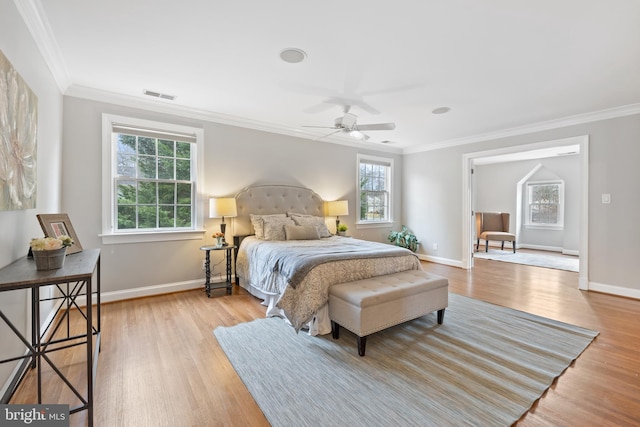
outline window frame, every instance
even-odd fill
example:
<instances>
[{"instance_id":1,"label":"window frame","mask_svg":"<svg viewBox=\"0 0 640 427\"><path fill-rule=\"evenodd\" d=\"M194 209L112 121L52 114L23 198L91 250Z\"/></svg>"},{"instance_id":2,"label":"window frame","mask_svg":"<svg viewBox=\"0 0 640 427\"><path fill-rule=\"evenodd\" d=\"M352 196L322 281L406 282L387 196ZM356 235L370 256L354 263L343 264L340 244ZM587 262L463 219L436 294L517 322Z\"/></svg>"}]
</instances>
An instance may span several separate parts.
<instances>
[{"instance_id":1,"label":"window frame","mask_svg":"<svg viewBox=\"0 0 640 427\"><path fill-rule=\"evenodd\" d=\"M100 235L103 244L134 243L179 240L201 239L205 231L204 226L204 203L205 199L202 189L204 185L204 129L168 123L141 119L104 113L102 117L102 231ZM117 145L114 141L113 130L115 125L149 129L156 131L172 133L190 134L195 137L192 148L192 157L193 199L192 203L193 219L192 227L187 228L179 228L144 230L134 229L118 230L116 226L116 215ZM171 180L177 182L180 180Z\"/></svg>"},{"instance_id":2,"label":"window frame","mask_svg":"<svg viewBox=\"0 0 640 427\"><path fill-rule=\"evenodd\" d=\"M543 229L560 230L564 229L564 187L565 185L563 180L546 180L542 181L530 181L525 184L526 192L526 208L525 227L531 229ZM531 208L533 204L531 199L532 187L537 186L542 186L544 185L558 185L557 219L556 223L535 223L531 221L532 212Z\"/></svg>"},{"instance_id":3,"label":"window frame","mask_svg":"<svg viewBox=\"0 0 640 427\"><path fill-rule=\"evenodd\" d=\"M356 173L356 207L357 211L356 218L356 225L360 228L365 228L388 227L389 225L394 223L394 211L393 207L394 195L393 187L394 167L394 158L381 157L363 154L357 154ZM388 193L388 217L383 220L362 220L360 217L361 195L361 180L360 167L362 163L384 164L388 169L388 173L386 185L387 186L386 190Z\"/></svg>"}]
</instances>

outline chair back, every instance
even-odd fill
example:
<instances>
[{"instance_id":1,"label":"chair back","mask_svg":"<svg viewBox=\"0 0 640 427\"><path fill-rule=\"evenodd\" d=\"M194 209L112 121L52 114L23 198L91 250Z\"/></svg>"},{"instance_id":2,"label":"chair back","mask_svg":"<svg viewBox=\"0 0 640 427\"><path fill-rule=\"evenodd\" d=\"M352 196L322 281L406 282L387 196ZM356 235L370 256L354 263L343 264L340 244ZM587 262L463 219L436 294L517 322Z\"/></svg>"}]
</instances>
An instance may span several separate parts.
<instances>
[{"instance_id":1,"label":"chair back","mask_svg":"<svg viewBox=\"0 0 640 427\"><path fill-rule=\"evenodd\" d=\"M479 236L486 231L509 232L509 224L510 214L501 212L476 212L476 228L477 236Z\"/></svg>"}]
</instances>

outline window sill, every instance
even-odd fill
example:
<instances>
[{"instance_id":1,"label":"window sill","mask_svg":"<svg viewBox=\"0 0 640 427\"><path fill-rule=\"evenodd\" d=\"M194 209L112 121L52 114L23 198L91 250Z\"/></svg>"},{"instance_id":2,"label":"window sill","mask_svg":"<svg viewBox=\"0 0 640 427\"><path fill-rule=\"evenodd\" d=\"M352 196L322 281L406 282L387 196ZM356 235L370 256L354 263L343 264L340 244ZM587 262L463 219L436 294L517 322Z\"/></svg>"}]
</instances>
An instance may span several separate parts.
<instances>
[{"instance_id":1,"label":"window sill","mask_svg":"<svg viewBox=\"0 0 640 427\"><path fill-rule=\"evenodd\" d=\"M356 223L356 229L378 228L386 228L391 227L395 224L394 223L393 221L382 221L378 222L360 222Z\"/></svg>"},{"instance_id":2,"label":"window sill","mask_svg":"<svg viewBox=\"0 0 640 427\"><path fill-rule=\"evenodd\" d=\"M525 228L528 229L552 230L563 230L565 226L561 225L553 225L533 224L525 224Z\"/></svg>"},{"instance_id":3,"label":"window sill","mask_svg":"<svg viewBox=\"0 0 640 427\"><path fill-rule=\"evenodd\" d=\"M193 240L202 239L206 230L184 230L186 231L142 232L123 233L115 234L101 234L98 236L102 238L102 243L106 245L113 244L141 243L186 240Z\"/></svg>"}]
</instances>

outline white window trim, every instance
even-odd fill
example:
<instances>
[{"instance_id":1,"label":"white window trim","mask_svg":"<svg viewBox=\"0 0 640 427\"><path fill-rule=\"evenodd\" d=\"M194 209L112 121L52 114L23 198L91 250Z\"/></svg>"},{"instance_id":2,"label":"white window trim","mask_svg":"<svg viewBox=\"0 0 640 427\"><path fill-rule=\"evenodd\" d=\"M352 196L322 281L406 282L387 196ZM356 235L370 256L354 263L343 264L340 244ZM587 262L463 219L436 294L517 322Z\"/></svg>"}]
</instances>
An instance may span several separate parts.
<instances>
[{"instance_id":1,"label":"white window trim","mask_svg":"<svg viewBox=\"0 0 640 427\"><path fill-rule=\"evenodd\" d=\"M204 129L115 115L104 113L102 117L102 232L100 236L103 244L135 243L180 240L202 239L203 235L206 231L204 227L205 196L203 192L204 180ZM195 212L193 229L183 230L153 231L115 231L115 193L114 182L112 174L114 165L116 161L116 148L112 142L112 129L114 123L124 124L176 132L196 134L196 164L195 201Z\"/></svg>"},{"instance_id":2,"label":"white window trim","mask_svg":"<svg viewBox=\"0 0 640 427\"><path fill-rule=\"evenodd\" d=\"M525 225L524 223L525 228L529 229L564 230L564 189L565 185L564 180L546 180L544 181L528 181L525 185L526 193ZM530 207L529 185L544 185L546 184L552 184L559 185L558 220L556 224L543 224L531 223L530 214L531 216Z\"/></svg>"},{"instance_id":3,"label":"white window trim","mask_svg":"<svg viewBox=\"0 0 640 427\"><path fill-rule=\"evenodd\" d=\"M394 159L390 158L367 155L358 153L357 155L356 176L356 206L357 210L356 219L356 229L375 228L383 228L394 224L393 200L394 196L393 186L394 166ZM362 160L367 161L367 160L381 162L389 163L390 167L389 180L389 218L385 221L364 221L360 219L360 214L359 212L361 204L360 189L360 164Z\"/></svg>"}]
</instances>

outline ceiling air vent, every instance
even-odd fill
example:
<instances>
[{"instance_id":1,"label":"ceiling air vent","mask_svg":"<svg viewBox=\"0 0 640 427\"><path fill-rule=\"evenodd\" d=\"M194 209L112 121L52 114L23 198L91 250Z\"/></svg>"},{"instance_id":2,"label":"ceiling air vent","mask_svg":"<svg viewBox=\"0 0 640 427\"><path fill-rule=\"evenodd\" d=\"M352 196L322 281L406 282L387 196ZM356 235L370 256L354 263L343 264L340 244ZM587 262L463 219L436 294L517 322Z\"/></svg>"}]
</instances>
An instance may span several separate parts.
<instances>
[{"instance_id":1,"label":"ceiling air vent","mask_svg":"<svg viewBox=\"0 0 640 427\"><path fill-rule=\"evenodd\" d=\"M159 92L151 91L145 89L143 92L146 95L162 99L165 99L173 101L176 97L172 95L164 94Z\"/></svg>"}]
</instances>

